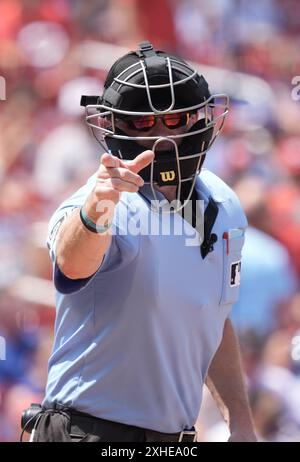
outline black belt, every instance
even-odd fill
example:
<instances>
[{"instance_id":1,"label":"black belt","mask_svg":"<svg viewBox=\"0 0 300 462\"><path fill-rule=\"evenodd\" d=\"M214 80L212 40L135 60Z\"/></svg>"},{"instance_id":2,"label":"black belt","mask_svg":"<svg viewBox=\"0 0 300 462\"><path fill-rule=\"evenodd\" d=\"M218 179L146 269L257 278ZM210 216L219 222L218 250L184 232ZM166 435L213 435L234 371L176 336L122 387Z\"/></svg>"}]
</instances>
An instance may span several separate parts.
<instances>
[{"instance_id":1,"label":"black belt","mask_svg":"<svg viewBox=\"0 0 300 462\"><path fill-rule=\"evenodd\" d=\"M83 437L87 434L99 436L103 442L129 442L133 441L148 442L192 442L196 441L196 432L194 427L190 430L186 430L176 433L163 433L148 429L138 427L94 417L93 416L69 409L68 410L64 409L64 412L70 415L70 424L69 431L71 437Z\"/></svg>"}]
</instances>

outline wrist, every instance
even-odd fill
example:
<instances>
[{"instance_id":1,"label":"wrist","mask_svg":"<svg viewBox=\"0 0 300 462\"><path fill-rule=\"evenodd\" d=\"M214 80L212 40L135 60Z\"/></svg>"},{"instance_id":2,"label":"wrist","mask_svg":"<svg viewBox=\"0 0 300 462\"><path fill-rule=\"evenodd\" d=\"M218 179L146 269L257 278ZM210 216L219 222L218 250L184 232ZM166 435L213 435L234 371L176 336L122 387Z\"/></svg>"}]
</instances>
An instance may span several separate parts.
<instances>
[{"instance_id":1,"label":"wrist","mask_svg":"<svg viewBox=\"0 0 300 462\"><path fill-rule=\"evenodd\" d=\"M95 223L99 223L101 226L105 226L107 223L111 223L113 220L115 207L116 205L112 200L108 199L97 199L93 193L87 198L87 200L83 206L86 214L90 220Z\"/></svg>"},{"instance_id":2,"label":"wrist","mask_svg":"<svg viewBox=\"0 0 300 462\"><path fill-rule=\"evenodd\" d=\"M94 233L97 234L102 234L107 232L110 228L112 224L112 221L108 221L107 217L103 216L99 216L97 220L98 221L94 221L90 218L85 209L85 208L84 204L80 209L79 213L80 219L84 227L88 229L89 231Z\"/></svg>"},{"instance_id":3,"label":"wrist","mask_svg":"<svg viewBox=\"0 0 300 462\"><path fill-rule=\"evenodd\" d=\"M229 438L228 442L258 442L257 437L254 431L249 432L241 431L234 431L236 432L231 432L230 438Z\"/></svg>"},{"instance_id":4,"label":"wrist","mask_svg":"<svg viewBox=\"0 0 300 462\"><path fill-rule=\"evenodd\" d=\"M229 426L231 433L254 433L254 427L252 419L250 414L247 413L241 414L241 412L237 415L230 415L229 418Z\"/></svg>"}]
</instances>

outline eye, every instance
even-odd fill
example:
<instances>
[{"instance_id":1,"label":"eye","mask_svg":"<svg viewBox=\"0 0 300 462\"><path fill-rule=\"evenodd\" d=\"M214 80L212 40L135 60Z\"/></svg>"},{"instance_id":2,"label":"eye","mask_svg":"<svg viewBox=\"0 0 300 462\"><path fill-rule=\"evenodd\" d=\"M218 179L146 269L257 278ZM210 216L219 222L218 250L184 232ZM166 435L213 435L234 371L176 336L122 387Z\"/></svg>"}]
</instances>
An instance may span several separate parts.
<instances>
[{"instance_id":1,"label":"eye","mask_svg":"<svg viewBox=\"0 0 300 462\"><path fill-rule=\"evenodd\" d=\"M164 117L164 124L169 128L176 128L180 127L185 126L188 124L190 118L190 114L188 113L176 113L172 114L165 114Z\"/></svg>"},{"instance_id":2,"label":"eye","mask_svg":"<svg viewBox=\"0 0 300 462\"><path fill-rule=\"evenodd\" d=\"M155 116L149 115L151 116L144 116L131 118L128 120L132 125L135 129L139 130L143 130L152 128L155 124Z\"/></svg>"}]
</instances>

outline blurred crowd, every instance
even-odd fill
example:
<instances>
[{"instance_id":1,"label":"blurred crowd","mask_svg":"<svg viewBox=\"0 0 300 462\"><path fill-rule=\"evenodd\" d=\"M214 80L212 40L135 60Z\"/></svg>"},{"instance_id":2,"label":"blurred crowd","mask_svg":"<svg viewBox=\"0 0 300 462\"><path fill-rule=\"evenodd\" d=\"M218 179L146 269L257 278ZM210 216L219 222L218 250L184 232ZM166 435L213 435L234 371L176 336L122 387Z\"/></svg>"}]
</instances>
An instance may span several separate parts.
<instances>
[{"instance_id":1,"label":"blurred crowd","mask_svg":"<svg viewBox=\"0 0 300 462\"><path fill-rule=\"evenodd\" d=\"M80 94L100 94L107 69L101 51L101 44L121 47L135 49L138 42L147 38L158 47L169 49L199 64L257 76L268 84L273 96L259 111L248 103L232 99L231 109L223 134L207 157L206 166L236 189L250 222L243 257L241 296L231 315L241 341L242 353L256 429L260 441L300 441L300 123L300 101L292 83L293 77L300 76L300 8L296 0L128 0L0 0L0 75L6 80L6 100L0 100L0 435L0 441L18 441L20 413L32 402L41 402L47 374L47 363L51 348L55 314L51 264L45 244L48 220L58 204L81 185L97 168L101 152L84 123L84 115L79 105ZM226 441L227 430L209 396L207 392L198 422L199 438L204 441Z\"/></svg>"}]
</instances>

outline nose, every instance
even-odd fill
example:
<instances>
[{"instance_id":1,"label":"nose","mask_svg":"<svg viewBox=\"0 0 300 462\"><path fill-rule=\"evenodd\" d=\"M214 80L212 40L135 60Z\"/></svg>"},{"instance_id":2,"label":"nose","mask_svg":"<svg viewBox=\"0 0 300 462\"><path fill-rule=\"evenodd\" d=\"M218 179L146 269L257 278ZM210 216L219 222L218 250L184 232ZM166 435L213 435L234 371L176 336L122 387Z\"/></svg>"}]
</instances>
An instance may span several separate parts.
<instances>
[{"instance_id":1,"label":"nose","mask_svg":"<svg viewBox=\"0 0 300 462\"><path fill-rule=\"evenodd\" d=\"M175 151L174 140L177 145L178 145L178 141L177 139L173 140L169 139L171 140L165 139L169 136L175 134L174 131L165 126L161 118L158 118L155 125L152 130L148 132L149 136L158 136L161 138L165 138L157 142L155 149L156 152L165 151L174 151L175 155Z\"/></svg>"},{"instance_id":2,"label":"nose","mask_svg":"<svg viewBox=\"0 0 300 462\"><path fill-rule=\"evenodd\" d=\"M155 126L153 128L153 133L163 136L167 136L170 135L170 130L163 122L161 118L157 118Z\"/></svg>"},{"instance_id":3,"label":"nose","mask_svg":"<svg viewBox=\"0 0 300 462\"><path fill-rule=\"evenodd\" d=\"M177 130L172 130L165 126L161 118L157 118L156 122L153 128L147 132L146 136L150 136L162 138L166 138L171 135L175 135ZM175 150L175 147L172 141L167 139L163 139L157 144L155 150L156 152L163 151ZM154 142L149 140L143 140L138 143L150 149L153 149ZM174 141L178 146L180 142L178 138L174 139Z\"/></svg>"}]
</instances>

